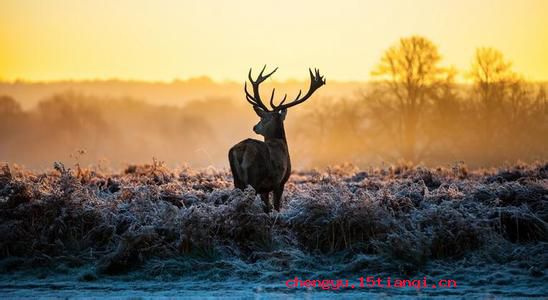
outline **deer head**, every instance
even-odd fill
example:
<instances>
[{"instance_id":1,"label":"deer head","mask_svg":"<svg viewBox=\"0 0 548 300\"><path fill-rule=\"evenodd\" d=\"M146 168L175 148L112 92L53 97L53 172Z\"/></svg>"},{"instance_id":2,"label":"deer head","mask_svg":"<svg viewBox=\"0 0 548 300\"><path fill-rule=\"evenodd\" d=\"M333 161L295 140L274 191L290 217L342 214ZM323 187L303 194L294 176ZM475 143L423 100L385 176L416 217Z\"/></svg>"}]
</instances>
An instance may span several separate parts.
<instances>
[{"instance_id":1,"label":"deer head","mask_svg":"<svg viewBox=\"0 0 548 300\"><path fill-rule=\"evenodd\" d=\"M248 78L251 83L253 95L247 90L247 81L244 86L247 101L252 105L256 113L260 117L260 121L255 125L253 129L255 133L262 135L266 138L285 138L285 134L283 130L283 122L287 114L287 109L304 102L319 88L327 82L320 74L318 68L313 72L309 68L310 78L310 86L308 91L305 95L301 97L302 91L301 89L293 101L286 103L287 93L283 98L279 104L275 105L274 101L275 89L272 90L270 101L271 110L267 107L261 99L259 91L259 85L272 75L278 68L263 76L266 66L266 64L254 81L252 77L252 69L249 70Z\"/></svg>"}]
</instances>

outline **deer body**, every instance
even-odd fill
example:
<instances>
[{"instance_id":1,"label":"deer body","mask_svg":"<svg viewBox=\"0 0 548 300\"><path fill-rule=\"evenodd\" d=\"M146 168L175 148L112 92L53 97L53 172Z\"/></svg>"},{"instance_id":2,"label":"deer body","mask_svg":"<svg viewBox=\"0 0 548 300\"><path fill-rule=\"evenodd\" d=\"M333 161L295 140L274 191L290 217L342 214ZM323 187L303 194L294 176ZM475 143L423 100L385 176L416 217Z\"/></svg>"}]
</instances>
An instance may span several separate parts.
<instances>
[{"instance_id":1,"label":"deer body","mask_svg":"<svg viewBox=\"0 0 548 300\"><path fill-rule=\"evenodd\" d=\"M271 141L272 140L261 141L253 139L247 139L232 147L229 153L229 158L234 179L235 187L243 190L249 184L260 194L268 193L272 191L280 190L283 191L283 187L289 177L291 170L289 154L285 140Z\"/></svg>"},{"instance_id":2,"label":"deer body","mask_svg":"<svg viewBox=\"0 0 548 300\"><path fill-rule=\"evenodd\" d=\"M270 212L269 194L273 191L274 209L279 210L284 187L291 173L291 162L283 123L287 113L287 108L303 102L310 97L315 90L325 84L325 80L320 76L318 71L314 74L310 70L311 82L310 89L306 95L300 98L301 91L294 101L284 105L287 94L278 106L273 104L274 89L270 101L273 110L269 110L260 99L258 85L274 73L276 69L263 77L264 67L255 82L251 76L251 69L249 73L249 79L253 87L253 97L247 90L247 83L245 86L246 98L248 102L252 104L255 111L260 118L259 123L254 126L253 130L264 137L264 141L248 139L242 141L231 148L228 156L235 187L243 190L250 184L261 197L265 204L265 212Z\"/></svg>"}]
</instances>

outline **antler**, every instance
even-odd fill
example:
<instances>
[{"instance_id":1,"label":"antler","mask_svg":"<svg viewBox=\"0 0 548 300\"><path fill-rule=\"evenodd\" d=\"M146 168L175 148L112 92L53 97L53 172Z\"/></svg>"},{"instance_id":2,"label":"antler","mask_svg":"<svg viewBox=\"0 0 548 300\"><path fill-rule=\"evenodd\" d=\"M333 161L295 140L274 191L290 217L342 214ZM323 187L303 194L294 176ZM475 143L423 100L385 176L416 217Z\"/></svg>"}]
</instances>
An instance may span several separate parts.
<instances>
[{"instance_id":1,"label":"antler","mask_svg":"<svg viewBox=\"0 0 548 300\"><path fill-rule=\"evenodd\" d=\"M321 76L318 69L315 69L314 74L310 68L309 71L311 80L309 89L307 93L301 98L300 97L302 92L300 89L296 98L290 103L284 104L286 96L277 107L271 101L271 105L274 111L279 111L299 104L305 101L319 88L326 83L326 79L324 79L324 76Z\"/></svg>"},{"instance_id":2,"label":"antler","mask_svg":"<svg viewBox=\"0 0 548 300\"><path fill-rule=\"evenodd\" d=\"M253 92L252 96L247 89L247 81L244 85L244 89L246 94L246 100L255 107L257 107L265 111L279 111L299 104L305 101L319 88L326 83L326 81L323 76L321 76L318 69L316 68L314 74L310 68L309 71L311 80L308 92L301 98L298 98L301 96L302 90L300 90L296 98L290 103L284 104L287 98L287 93L280 103L276 106L273 101L275 92L273 88L270 100L270 104L273 110L269 110L260 98L259 85L279 69L277 67L271 72L266 75L263 75L266 65L265 65L258 76L256 80L253 80L252 75L252 69L249 70L248 78L252 86Z\"/></svg>"},{"instance_id":3,"label":"antler","mask_svg":"<svg viewBox=\"0 0 548 300\"><path fill-rule=\"evenodd\" d=\"M252 71L251 67L248 74L248 78L252 86L253 92L253 96L248 92L247 87L247 81L244 85L244 89L246 94L246 98L249 103L256 107L258 107L265 111L270 111L261 100L259 90L259 85L274 73L278 68L276 68L271 72L263 76L263 73L267 65L265 65L258 76L256 80L253 80L252 75ZM270 101L272 105L274 93L274 89L273 88L272 95Z\"/></svg>"}]
</instances>

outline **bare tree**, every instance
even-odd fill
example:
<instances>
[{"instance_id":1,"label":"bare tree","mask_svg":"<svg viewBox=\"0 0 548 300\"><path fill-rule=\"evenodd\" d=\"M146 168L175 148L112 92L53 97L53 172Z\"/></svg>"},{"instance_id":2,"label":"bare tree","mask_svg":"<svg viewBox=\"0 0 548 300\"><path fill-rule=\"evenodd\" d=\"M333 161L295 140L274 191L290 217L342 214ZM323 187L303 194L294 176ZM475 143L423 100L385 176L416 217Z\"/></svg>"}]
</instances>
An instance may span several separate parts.
<instances>
[{"instance_id":1,"label":"bare tree","mask_svg":"<svg viewBox=\"0 0 548 300\"><path fill-rule=\"evenodd\" d=\"M483 101L492 101L499 96L502 87L505 87L515 76L511 69L511 62L507 61L499 50L492 48L487 48L483 47L476 50L468 76L473 80L478 91L479 91Z\"/></svg>"},{"instance_id":2,"label":"bare tree","mask_svg":"<svg viewBox=\"0 0 548 300\"><path fill-rule=\"evenodd\" d=\"M386 50L377 67L371 74L385 82L395 102L393 106L397 117L397 131L401 156L408 161L417 161L417 130L426 104L431 100L435 85L443 80L446 70L438 66L441 58L436 46L428 39L418 36L412 36L407 38L402 38L398 43Z\"/></svg>"},{"instance_id":3,"label":"bare tree","mask_svg":"<svg viewBox=\"0 0 548 300\"><path fill-rule=\"evenodd\" d=\"M523 91L521 82L515 73L511 69L512 64L504 58L503 54L497 49L486 47L476 49L468 75L474 85L475 97L477 101L477 119L478 127L477 138L478 146L485 155L486 159L495 161L501 159L499 156L506 152L497 149L503 146L500 142L507 128L512 121L512 115L516 114L515 109L519 100L523 99L522 95L518 94Z\"/></svg>"},{"instance_id":4,"label":"bare tree","mask_svg":"<svg viewBox=\"0 0 548 300\"><path fill-rule=\"evenodd\" d=\"M472 80L479 99L480 107L480 113L483 118L483 138L489 138L493 130L495 114L497 114L502 107L502 104L506 95L507 90L517 79L515 74L511 69L511 63L505 59L502 53L498 50L491 48L477 48L468 75Z\"/></svg>"}]
</instances>

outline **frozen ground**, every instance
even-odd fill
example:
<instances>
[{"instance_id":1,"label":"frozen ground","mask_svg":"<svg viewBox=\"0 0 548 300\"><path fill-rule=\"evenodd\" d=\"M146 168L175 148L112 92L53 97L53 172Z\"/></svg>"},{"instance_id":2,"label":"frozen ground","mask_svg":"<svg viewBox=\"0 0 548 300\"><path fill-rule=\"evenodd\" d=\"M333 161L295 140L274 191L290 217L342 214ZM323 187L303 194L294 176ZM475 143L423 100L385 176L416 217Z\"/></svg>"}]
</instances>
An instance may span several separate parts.
<instances>
[{"instance_id":1,"label":"frozen ground","mask_svg":"<svg viewBox=\"0 0 548 300\"><path fill-rule=\"evenodd\" d=\"M41 174L5 167L0 172L0 294L9 297L221 297L297 298L341 296L352 297L397 295L410 297L438 295L445 297L545 297L548 293L548 246L547 242L548 198L548 165L543 163L507 167L503 169L470 171L461 165L435 169L401 166L379 169L357 170L349 166L294 173L286 187L282 211L264 215L261 202L251 188L245 191L233 190L230 174L224 170L169 170L159 163L129 167L120 174L107 174L94 170L77 168L70 170L58 163L52 171ZM349 288L336 291L317 288L286 288L285 281L296 276L302 279L346 279L357 285L361 276L421 279L427 276L428 288ZM457 281L457 288L430 288L440 278Z\"/></svg>"}]
</instances>

